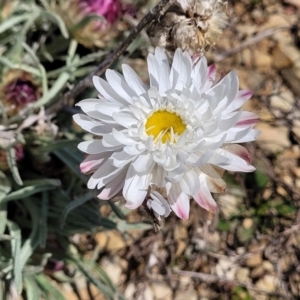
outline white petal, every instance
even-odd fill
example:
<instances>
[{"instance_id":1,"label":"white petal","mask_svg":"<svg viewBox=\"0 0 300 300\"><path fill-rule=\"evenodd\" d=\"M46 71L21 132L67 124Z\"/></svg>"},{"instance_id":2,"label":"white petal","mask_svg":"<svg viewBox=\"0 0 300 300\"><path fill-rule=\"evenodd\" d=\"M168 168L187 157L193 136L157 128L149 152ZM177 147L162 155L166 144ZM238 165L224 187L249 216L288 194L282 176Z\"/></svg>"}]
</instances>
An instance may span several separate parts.
<instances>
[{"instance_id":1,"label":"white petal","mask_svg":"<svg viewBox=\"0 0 300 300\"><path fill-rule=\"evenodd\" d=\"M114 166L117 168L122 168L130 162L136 157L131 155L130 155L123 151L119 151L121 152L114 152L109 159L113 166Z\"/></svg>"},{"instance_id":2,"label":"white petal","mask_svg":"<svg viewBox=\"0 0 300 300\"><path fill-rule=\"evenodd\" d=\"M141 153L146 149L145 145L141 144L136 144L134 145L129 145L124 147L123 150L125 152L131 155L137 155Z\"/></svg>"},{"instance_id":3,"label":"white petal","mask_svg":"<svg viewBox=\"0 0 300 300\"><path fill-rule=\"evenodd\" d=\"M169 65L168 58L163 48L159 47L156 47L155 52L155 57L159 65L162 63Z\"/></svg>"},{"instance_id":4,"label":"white petal","mask_svg":"<svg viewBox=\"0 0 300 300\"><path fill-rule=\"evenodd\" d=\"M175 90L180 90L184 87L189 85L191 81L191 62L187 57L187 56L182 53L181 49L177 48L174 55L173 62L170 75L170 79L172 86Z\"/></svg>"},{"instance_id":5,"label":"white petal","mask_svg":"<svg viewBox=\"0 0 300 300\"><path fill-rule=\"evenodd\" d=\"M195 167L199 167L205 164L209 161L213 154L213 151L209 150L208 150L203 153L199 154L193 153L191 153L185 163Z\"/></svg>"},{"instance_id":6,"label":"white petal","mask_svg":"<svg viewBox=\"0 0 300 300\"><path fill-rule=\"evenodd\" d=\"M167 65L163 64L160 66L159 73L159 92L163 94L171 89L171 83L169 77L169 69Z\"/></svg>"},{"instance_id":7,"label":"white petal","mask_svg":"<svg viewBox=\"0 0 300 300\"><path fill-rule=\"evenodd\" d=\"M248 90L242 90L237 93L237 96L225 110L224 113L228 113L235 110L240 108L246 101L252 97L252 91Z\"/></svg>"},{"instance_id":8,"label":"white petal","mask_svg":"<svg viewBox=\"0 0 300 300\"><path fill-rule=\"evenodd\" d=\"M123 144L118 141L114 136L112 133L107 134L103 135L102 142L103 146L108 147L106 148L118 147L118 149L122 148L123 146ZM115 130L113 127L113 131Z\"/></svg>"},{"instance_id":9,"label":"white petal","mask_svg":"<svg viewBox=\"0 0 300 300\"><path fill-rule=\"evenodd\" d=\"M126 81L128 85L138 96L143 94L146 93L146 87L143 83L139 77L131 67L125 64L123 64L122 67L123 73Z\"/></svg>"},{"instance_id":10,"label":"white petal","mask_svg":"<svg viewBox=\"0 0 300 300\"><path fill-rule=\"evenodd\" d=\"M114 151L119 149L123 146L121 145L119 145L111 147L107 147L103 146L102 141L103 140L93 140L91 141L82 142L78 145L78 149L82 151L83 152L90 154L96 154L109 151Z\"/></svg>"},{"instance_id":11,"label":"white petal","mask_svg":"<svg viewBox=\"0 0 300 300\"><path fill-rule=\"evenodd\" d=\"M158 88L159 88L159 65L156 59L153 54L149 54L147 60L148 69L150 81L150 86L154 86Z\"/></svg>"},{"instance_id":12,"label":"white petal","mask_svg":"<svg viewBox=\"0 0 300 300\"><path fill-rule=\"evenodd\" d=\"M81 114L75 114L77 115L73 115L73 120L83 129L95 135L101 136L104 134L106 134L112 131L113 125L111 124L104 124L98 121L96 121L85 115ZM120 126L116 125L117 127L121 129Z\"/></svg>"},{"instance_id":13,"label":"white petal","mask_svg":"<svg viewBox=\"0 0 300 300\"><path fill-rule=\"evenodd\" d=\"M128 133L124 131L118 131L114 129L113 128L112 134L113 132L113 136L117 142L123 145L134 145L138 143L139 142L135 141L132 137L130 137Z\"/></svg>"},{"instance_id":14,"label":"white petal","mask_svg":"<svg viewBox=\"0 0 300 300\"><path fill-rule=\"evenodd\" d=\"M127 113L122 113L118 112L120 113L116 113L113 115L113 119L119 124L127 128L133 125L137 124L138 121L135 116Z\"/></svg>"},{"instance_id":15,"label":"white petal","mask_svg":"<svg viewBox=\"0 0 300 300\"><path fill-rule=\"evenodd\" d=\"M109 101L115 103L123 104L127 104L127 101L122 98L121 96L116 93L114 89L110 86L108 82L97 76L93 76L93 83L96 88L101 95Z\"/></svg>"},{"instance_id":16,"label":"white petal","mask_svg":"<svg viewBox=\"0 0 300 300\"><path fill-rule=\"evenodd\" d=\"M149 152L144 153L140 154L132 164L132 165L134 168L138 173L142 173L146 171L153 163L153 161L152 154Z\"/></svg>"},{"instance_id":17,"label":"white petal","mask_svg":"<svg viewBox=\"0 0 300 300\"><path fill-rule=\"evenodd\" d=\"M222 168L229 171L248 172L252 172L256 169L252 165L248 164L245 160L234 154L225 150L226 149L218 149L217 152L228 159L229 160L226 166L222 165Z\"/></svg>"},{"instance_id":18,"label":"white petal","mask_svg":"<svg viewBox=\"0 0 300 300\"><path fill-rule=\"evenodd\" d=\"M91 189L97 188L100 189L116 178L120 172L126 172L124 171L128 169L128 167L122 168L117 168L115 167L107 160L104 164L100 166L100 167L91 177L88 182L88 188Z\"/></svg>"},{"instance_id":19,"label":"white petal","mask_svg":"<svg viewBox=\"0 0 300 300\"><path fill-rule=\"evenodd\" d=\"M237 143L242 143L247 142L254 141L260 133L260 131L259 130L251 129L248 133L241 138L238 138L236 135L236 139L232 142Z\"/></svg>"},{"instance_id":20,"label":"white petal","mask_svg":"<svg viewBox=\"0 0 300 300\"><path fill-rule=\"evenodd\" d=\"M200 186L199 176L195 170L191 169L191 170L184 174L184 175L180 181L179 183L182 190L185 194L190 195L190 196L194 194L199 190Z\"/></svg>"},{"instance_id":21,"label":"white petal","mask_svg":"<svg viewBox=\"0 0 300 300\"><path fill-rule=\"evenodd\" d=\"M97 197L102 200L108 200L115 196L123 187L124 185L126 173L127 170L125 169L117 175L113 180L109 182Z\"/></svg>"},{"instance_id":22,"label":"white petal","mask_svg":"<svg viewBox=\"0 0 300 300\"><path fill-rule=\"evenodd\" d=\"M134 209L140 206L143 202L145 200L150 182L151 172L151 168L148 172L141 175L137 175L136 171L134 170L133 166L130 166L126 177L124 186L123 191L123 195L126 201L127 201L126 206L127 207L131 209Z\"/></svg>"},{"instance_id":23,"label":"white petal","mask_svg":"<svg viewBox=\"0 0 300 300\"><path fill-rule=\"evenodd\" d=\"M165 214L166 211L164 207L159 201L149 200L147 200L151 203L150 204L151 209L159 215L161 216Z\"/></svg>"},{"instance_id":24,"label":"white petal","mask_svg":"<svg viewBox=\"0 0 300 300\"><path fill-rule=\"evenodd\" d=\"M118 94L129 103L133 103L133 101L132 96L133 98L136 94L128 85L123 76L117 72L113 70L108 69L105 74L106 74L106 78L111 87L114 87Z\"/></svg>"},{"instance_id":25,"label":"white petal","mask_svg":"<svg viewBox=\"0 0 300 300\"><path fill-rule=\"evenodd\" d=\"M161 205L164 209L164 214L160 213L160 215L164 215L162 216L166 217L170 214L171 210L169 203L167 202L163 196L156 191L151 191L150 195L154 202L156 203L160 203ZM153 207L152 205L153 210L156 210ZM156 212L158 213L157 209Z\"/></svg>"},{"instance_id":26,"label":"white petal","mask_svg":"<svg viewBox=\"0 0 300 300\"><path fill-rule=\"evenodd\" d=\"M223 119L219 122L218 127L222 133L223 132L226 131L232 127L237 123L241 116L242 112L240 111L237 112L233 113L232 112L230 117L226 119Z\"/></svg>"}]
</instances>

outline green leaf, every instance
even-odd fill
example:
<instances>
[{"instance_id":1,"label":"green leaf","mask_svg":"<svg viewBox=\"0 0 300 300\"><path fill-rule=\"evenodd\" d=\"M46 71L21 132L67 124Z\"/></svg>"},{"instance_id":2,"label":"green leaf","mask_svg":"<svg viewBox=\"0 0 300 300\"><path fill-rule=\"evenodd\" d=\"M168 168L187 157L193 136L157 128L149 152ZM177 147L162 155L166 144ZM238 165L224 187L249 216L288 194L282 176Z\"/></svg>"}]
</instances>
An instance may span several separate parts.
<instances>
[{"instance_id":1,"label":"green leaf","mask_svg":"<svg viewBox=\"0 0 300 300\"><path fill-rule=\"evenodd\" d=\"M130 230L148 230L153 228L153 225L151 224L139 222L133 223L127 223L126 221L122 220L120 220L117 224L117 229L118 229L122 232L124 232Z\"/></svg>"},{"instance_id":2,"label":"green leaf","mask_svg":"<svg viewBox=\"0 0 300 300\"><path fill-rule=\"evenodd\" d=\"M122 220L126 220L126 217L122 211L114 202L110 201L108 201L109 204L116 215Z\"/></svg>"},{"instance_id":3,"label":"green leaf","mask_svg":"<svg viewBox=\"0 0 300 300\"><path fill-rule=\"evenodd\" d=\"M13 237L11 240L11 249L13 261L13 272L14 280L18 294L21 294L22 288L22 268L20 262L21 256L20 258L21 252L21 231L17 224L13 222L9 221L7 221L7 225L11 236Z\"/></svg>"},{"instance_id":4,"label":"green leaf","mask_svg":"<svg viewBox=\"0 0 300 300\"><path fill-rule=\"evenodd\" d=\"M87 177L80 171L79 164L80 164L82 159L80 153L79 155L75 153L73 152L75 151L64 149L58 149L52 152L71 169L74 174L84 182L87 182Z\"/></svg>"},{"instance_id":5,"label":"green leaf","mask_svg":"<svg viewBox=\"0 0 300 300\"><path fill-rule=\"evenodd\" d=\"M230 229L230 225L228 221L224 220L219 220L217 228L219 229L217 230L225 231L229 231Z\"/></svg>"},{"instance_id":6,"label":"green leaf","mask_svg":"<svg viewBox=\"0 0 300 300\"><path fill-rule=\"evenodd\" d=\"M280 204L282 205L278 205L275 207L278 212L279 213L283 215L288 215L296 212L296 208L291 204Z\"/></svg>"},{"instance_id":7,"label":"green leaf","mask_svg":"<svg viewBox=\"0 0 300 300\"><path fill-rule=\"evenodd\" d=\"M40 63L39 59L36 54L30 46L24 42L22 44L23 47L31 57L33 61L38 67L40 70L40 76L42 79L42 85L43 95L47 94L48 90L48 81L46 73L44 66Z\"/></svg>"},{"instance_id":8,"label":"green leaf","mask_svg":"<svg viewBox=\"0 0 300 300\"><path fill-rule=\"evenodd\" d=\"M59 290L51 284L50 280L44 275L42 274L36 276L36 280L41 289L45 291L48 294L49 298L49 299L58 300L66 300Z\"/></svg>"},{"instance_id":9,"label":"green leaf","mask_svg":"<svg viewBox=\"0 0 300 300\"><path fill-rule=\"evenodd\" d=\"M256 170L254 174L255 176L255 180L259 188L264 188L267 184L269 180L269 177L265 174L257 170Z\"/></svg>"},{"instance_id":10,"label":"green leaf","mask_svg":"<svg viewBox=\"0 0 300 300\"><path fill-rule=\"evenodd\" d=\"M236 287L234 287L232 291L232 300L251 300L253 299L249 293L245 288L238 286Z\"/></svg>"},{"instance_id":11,"label":"green leaf","mask_svg":"<svg viewBox=\"0 0 300 300\"><path fill-rule=\"evenodd\" d=\"M64 224L67 217L70 212L77 207L84 204L85 203L90 200L94 198L94 197L93 193L90 191L83 195L78 197L68 204L65 208L62 214L61 220L61 224Z\"/></svg>"},{"instance_id":12,"label":"green leaf","mask_svg":"<svg viewBox=\"0 0 300 300\"><path fill-rule=\"evenodd\" d=\"M254 228L247 228L247 229L241 226L239 228L238 226L237 232L237 236L239 240L241 243L245 243L250 240L253 236L255 231Z\"/></svg>"},{"instance_id":13,"label":"green leaf","mask_svg":"<svg viewBox=\"0 0 300 300\"><path fill-rule=\"evenodd\" d=\"M0 56L0 63L9 68L13 69L17 68L23 70L32 74L36 76L39 76L40 73L39 70L33 67L23 64L15 64L6 57L2 56Z\"/></svg>"},{"instance_id":14,"label":"green leaf","mask_svg":"<svg viewBox=\"0 0 300 300\"><path fill-rule=\"evenodd\" d=\"M53 11L41 11L40 15L43 17L45 17L50 20L57 24L60 29L62 36L66 39L70 38L69 37L68 29L67 28L63 20L58 14Z\"/></svg>"},{"instance_id":15,"label":"green leaf","mask_svg":"<svg viewBox=\"0 0 300 300\"><path fill-rule=\"evenodd\" d=\"M0 239L1 241L1 236L4 232L6 227L7 217L7 207L6 203L0 203Z\"/></svg>"},{"instance_id":16,"label":"green leaf","mask_svg":"<svg viewBox=\"0 0 300 300\"><path fill-rule=\"evenodd\" d=\"M107 274L102 268L97 265L98 264L93 263L92 267L94 271L98 274L101 279L102 277L103 282L105 282L112 290L116 292L117 291L116 287L111 280Z\"/></svg>"},{"instance_id":17,"label":"green leaf","mask_svg":"<svg viewBox=\"0 0 300 300\"><path fill-rule=\"evenodd\" d=\"M49 190L54 189L59 186L60 186L60 181L58 180L52 180L54 181L38 185L26 186L25 187L18 190L7 195L2 201L3 202L18 200L23 199L30 196L40 192Z\"/></svg>"},{"instance_id":18,"label":"green leaf","mask_svg":"<svg viewBox=\"0 0 300 300\"><path fill-rule=\"evenodd\" d=\"M4 232L6 227L7 215L7 207L6 203L1 203L1 202L10 191L11 190L11 186L9 181L3 172L0 171L0 234L1 236Z\"/></svg>"},{"instance_id":19,"label":"green leaf","mask_svg":"<svg viewBox=\"0 0 300 300\"><path fill-rule=\"evenodd\" d=\"M17 16L12 16L0 24L0 34L1 34L7 30L12 28L14 26L27 20L31 17L31 14L25 14Z\"/></svg>"},{"instance_id":20,"label":"green leaf","mask_svg":"<svg viewBox=\"0 0 300 300\"><path fill-rule=\"evenodd\" d=\"M61 141L57 141L50 143L47 145L39 148L39 151L44 152L51 152L57 149L69 147L73 147L75 148L79 141L80 140L59 140Z\"/></svg>"},{"instance_id":21,"label":"green leaf","mask_svg":"<svg viewBox=\"0 0 300 300\"><path fill-rule=\"evenodd\" d=\"M51 100L53 100L59 93L64 87L68 81L70 77L70 74L63 72L65 73L61 73L60 75L54 83L52 87L48 92L48 93L34 103L33 108L38 108L42 106L49 105L51 104Z\"/></svg>"},{"instance_id":22,"label":"green leaf","mask_svg":"<svg viewBox=\"0 0 300 300\"><path fill-rule=\"evenodd\" d=\"M0 201L9 193L11 189L11 185L10 182L6 176L1 170L0 172ZM1 216L0 219L1 221ZM1 229L0 232L1 234Z\"/></svg>"},{"instance_id":23,"label":"green leaf","mask_svg":"<svg viewBox=\"0 0 300 300\"><path fill-rule=\"evenodd\" d=\"M86 17L87 18L82 19L79 23L72 27L70 31L74 34L77 31L83 28L87 25L92 21L95 20L102 21L106 21L104 17L96 14L91 14Z\"/></svg>"},{"instance_id":24,"label":"green leaf","mask_svg":"<svg viewBox=\"0 0 300 300\"><path fill-rule=\"evenodd\" d=\"M100 280L96 277L94 275L88 263L86 262L83 263L80 259L74 258L71 259L71 260L89 281L93 284L102 292L105 297L105 299L115 299L115 291L112 290Z\"/></svg>"},{"instance_id":25,"label":"green leaf","mask_svg":"<svg viewBox=\"0 0 300 300\"><path fill-rule=\"evenodd\" d=\"M0 300L4 300L4 292L2 283L0 281Z\"/></svg>"},{"instance_id":26,"label":"green leaf","mask_svg":"<svg viewBox=\"0 0 300 300\"><path fill-rule=\"evenodd\" d=\"M24 279L24 280L26 291L27 300L39 300L41 299L41 295L40 294L39 289L34 279L30 276L26 276Z\"/></svg>"},{"instance_id":27,"label":"green leaf","mask_svg":"<svg viewBox=\"0 0 300 300\"><path fill-rule=\"evenodd\" d=\"M7 150L7 159L9 167L15 180L17 184L22 185L23 185L22 179L21 179L18 168L16 163L16 159L15 150L13 147Z\"/></svg>"},{"instance_id":28,"label":"green leaf","mask_svg":"<svg viewBox=\"0 0 300 300\"><path fill-rule=\"evenodd\" d=\"M20 264L22 268L23 268L30 257L39 244L40 242L40 236L39 232L40 228L40 220L41 216L40 211L36 205L34 203L34 199L29 199L32 201L28 201L24 202L24 204L29 212L31 216L31 226L32 230L29 237L28 238L24 243L21 249L20 258Z\"/></svg>"},{"instance_id":29,"label":"green leaf","mask_svg":"<svg viewBox=\"0 0 300 300\"><path fill-rule=\"evenodd\" d=\"M49 195L47 191L45 193L45 190L42 194L42 204L41 206L40 225L39 227L40 229L39 233L40 247L45 248L46 244L47 235L48 229L48 209Z\"/></svg>"}]
</instances>

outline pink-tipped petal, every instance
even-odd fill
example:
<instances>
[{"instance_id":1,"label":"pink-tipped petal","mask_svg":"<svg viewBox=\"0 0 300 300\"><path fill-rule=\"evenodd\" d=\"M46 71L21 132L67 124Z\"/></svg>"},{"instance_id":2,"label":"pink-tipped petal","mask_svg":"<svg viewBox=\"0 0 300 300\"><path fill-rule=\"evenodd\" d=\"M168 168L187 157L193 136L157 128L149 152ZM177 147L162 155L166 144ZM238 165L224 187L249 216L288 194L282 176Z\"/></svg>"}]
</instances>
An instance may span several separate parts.
<instances>
[{"instance_id":1,"label":"pink-tipped petal","mask_svg":"<svg viewBox=\"0 0 300 300\"><path fill-rule=\"evenodd\" d=\"M234 126L253 126L257 124L259 120L259 117L255 114L250 112L244 111L244 113L243 111L239 120Z\"/></svg>"},{"instance_id":2,"label":"pink-tipped petal","mask_svg":"<svg viewBox=\"0 0 300 300\"><path fill-rule=\"evenodd\" d=\"M243 159L249 164L251 163L251 158L249 154L249 153L246 148L240 145L236 144L230 144L232 145L227 145L224 147L222 148L229 152L238 156Z\"/></svg>"},{"instance_id":3,"label":"pink-tipped petal","mask_svg":"<svg viewBox=\"0 0 300 300\"><path fill-rule=\"evenodd\" d=\"M253 93L251 90L240 90L242 91L238 91L237 96L224 111L225 113L229 113L235 110L240 108L246 101L252 97Z\"/></svg>"},{"instance_id":4,"label":"pink-tipped petal","mask_svg":"<svg viewBox=\"0 0 300 300\"><path fill-rule=\"evenodd\" d=\"M178 184L172 184L172 188L171 186L168 196L168 198L169 202L172 209L176 214L179 218L186 220L189 218L190 205L190 201L189 196L186 195L181 189L180 185Z\"/></svg>"},{"instance_id":5,"label":"pink-tipped petal","mask_svg":"<svg viewBox=\"0 0 300 300\"><path fill-rule=\"evenodd\" d=\"M118 176L108 183L105 187L97 197L101 200L108 200L115 196L119 191L123 188L125 180L126 172L121 172Z\"/></svg>"},{"instance_id":6,"label":"pink-tipped petal","mask_svg":"<svg viewBox=\"0 0 300 300\"><path fill-rule=\"evenodd\" d=\"M207 75L207 80L211 82L214 82L216 78L216 66L217 65L213 64L209 66L208 65L207 72L208 72Z\"/></svg>"},{"instance_id":7,"label":"pink-tipped petal","mask_svg":"<svg viewBox=\"0 0 300 300\"><path fill-rule=\"evenodd\" d=\"M219 149L215 151L217 152L217 153L227 158L228 158L228 164L226 165L222 165L222 168L229 171L234 171L234 172L238 171L239 172L252 172L256 169L246 161L240 157L224 149Z\"/></svg>"},{"instance_id":8,"label":"pink-tipped petal","mask_svg":"<svg viewBox=\"0 0 300 300\"><path fill-rule=\"evenodd\" d=\"M198 193L193 197L194 199L200 206L209 211L215 211L217 207L217 205L215 201L212 196L205 179L205 176L200 176L200 189Z\"/></svg>"},{"instance_id":9,"label":"pink-tipped petal","mask_svg":"<svg viewBox=\"0 0 300 300\"><path fill-rule=\"evenodd\" d=\"M108 159L111 154L112 153L106 152L103 153L91 155L88 155L80 165L80 171L86 174L94 172Z\"/></svg>"}]
</instances>

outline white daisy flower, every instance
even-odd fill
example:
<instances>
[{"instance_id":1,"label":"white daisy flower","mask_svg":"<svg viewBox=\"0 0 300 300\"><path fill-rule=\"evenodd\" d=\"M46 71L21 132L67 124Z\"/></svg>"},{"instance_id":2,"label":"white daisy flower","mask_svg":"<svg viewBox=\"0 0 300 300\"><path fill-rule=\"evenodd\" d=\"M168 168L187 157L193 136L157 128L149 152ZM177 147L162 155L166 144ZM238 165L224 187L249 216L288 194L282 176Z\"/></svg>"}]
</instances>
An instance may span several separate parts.
<instances>
[{"instance_id":1,"label":"white daisy flower","mask_svg":"<svg viewBox=\"0 0 300 300\"><path fill-rule=\"evenodd\" d=\"M217 206L210 192L219 193L224 191L226 185L221 177L223 170L249 172L256 170L250 163L249 154L245 148L235 144L253 141L260 132L252 128L259 120L255 114L241 110L243 103L251 97L252 93L248 90L238 91L238 78L236 72L231 72L220 81L215 83L215 66L207 67L207 60L203 57L197 62L193 62L188 54L177 48L171 67L163 49L157 47L154 55L149 54L148 63L150 86L145 85L134 71L127 65L122 66L123 76L112 70L106 70L106 80L95 76L93 82L100 95L98 99L87 99L78 103L84 114L75 114L74 119L81 127L99 138L80 143L78 148L89 155L80 166L82 173L93 173L88 182L88 189L101 189L99 198L105 200L112 198L123 189L123 194L128 208L134 209L142 205L151 190L162 189L171 208L181 219L189 218L190 201L192 197L199 205L208 210L214 210ZM167 213L166 206L157 196L154 203L149 205L162 216ZM154 208L158 202L165 209Z\"/></svg>"}]
</instances>

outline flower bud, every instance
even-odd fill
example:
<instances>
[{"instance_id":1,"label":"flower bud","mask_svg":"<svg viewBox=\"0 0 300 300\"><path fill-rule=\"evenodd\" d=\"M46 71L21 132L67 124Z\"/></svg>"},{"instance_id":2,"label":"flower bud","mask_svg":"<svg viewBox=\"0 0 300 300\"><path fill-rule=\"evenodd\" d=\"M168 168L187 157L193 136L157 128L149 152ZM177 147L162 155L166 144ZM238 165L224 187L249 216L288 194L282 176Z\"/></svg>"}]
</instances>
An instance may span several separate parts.
<instances>
[{"instance_id":1,"label":"flower bud","mask_svg":"<svg viewBox=\"0 0 300 300\"><path fill-rule=\"evenodd\" d=\"M122 8L120 0L70 0L68 1L61 1L58 9L67 26L73 34L77 41L86 47L91 47L93 46L102 47L116 35L115 25L121 14ZM76 27L82 20L92 15L97 15L104 18L101 20L90 20L87 24L80 28L76 29Z\"/></svg>"}]
</instances>

